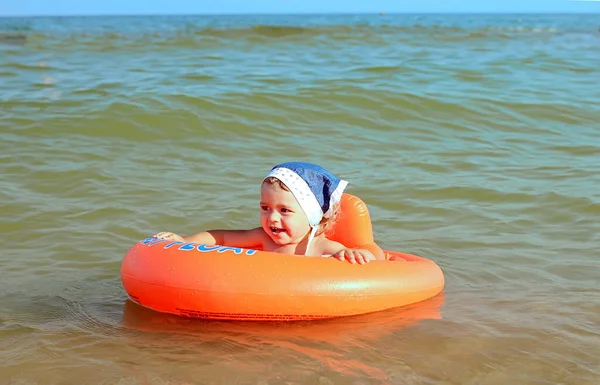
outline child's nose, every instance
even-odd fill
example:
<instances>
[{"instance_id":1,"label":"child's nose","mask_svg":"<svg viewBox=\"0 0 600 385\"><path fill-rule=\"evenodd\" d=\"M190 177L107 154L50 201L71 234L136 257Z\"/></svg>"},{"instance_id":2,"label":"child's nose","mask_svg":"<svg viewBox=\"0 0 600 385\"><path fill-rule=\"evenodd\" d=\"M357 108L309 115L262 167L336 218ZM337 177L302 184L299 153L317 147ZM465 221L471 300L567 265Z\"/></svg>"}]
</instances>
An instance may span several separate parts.
<instances>
[{"instance_id":1,"label":"child's nose","mask_svg":"<svg viewBox=\"0 0 600 385\"><path fill-rule=\"evenodd\" d=\"M279 221L280 217L279 213L275 210L272 210L269 216L269 220L272 222L276 222Z\"/></svg>"}]
</instances>

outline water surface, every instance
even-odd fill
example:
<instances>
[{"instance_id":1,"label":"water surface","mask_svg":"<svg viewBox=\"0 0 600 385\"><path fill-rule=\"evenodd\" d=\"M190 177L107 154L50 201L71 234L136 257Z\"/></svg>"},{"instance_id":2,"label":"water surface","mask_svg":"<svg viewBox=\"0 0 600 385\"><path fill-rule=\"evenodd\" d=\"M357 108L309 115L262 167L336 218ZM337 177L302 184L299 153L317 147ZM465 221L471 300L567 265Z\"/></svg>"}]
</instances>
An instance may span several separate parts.
<instances>
[{"instance_id":1,"label":"water surface","mask_svg":"<svg viewBox=\"0 0 600 385\"><path fill-rule=\"evenodd\" d=\"M0 255L0 379L11 384L195 384L598 384L600 379L600 271L598 264L600 237L600 40L598 15L318 15L310 16L226 16L0 18L0 227L2 243ZM241 228L258 225L258 183L274 164L293 159L317 162L351 182L347 191L361 197L369 206L377 240L384 248L422 255L439 263L446 275L444 295L416 306L348 319L311 323L269 325L189 320L150 312L128 301L119 278L120 261L137 240L166 229L186 234L214 227Z\"/></svg>"}]
</instances>

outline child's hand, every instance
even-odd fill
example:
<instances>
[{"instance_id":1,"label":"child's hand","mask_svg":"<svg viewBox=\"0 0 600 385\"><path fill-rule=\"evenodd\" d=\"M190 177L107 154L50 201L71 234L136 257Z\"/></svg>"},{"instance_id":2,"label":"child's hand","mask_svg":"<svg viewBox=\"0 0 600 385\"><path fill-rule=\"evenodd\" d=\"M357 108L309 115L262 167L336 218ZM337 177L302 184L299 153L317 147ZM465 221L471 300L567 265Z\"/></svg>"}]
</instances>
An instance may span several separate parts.
<instances>
[{"instance_id":1,"label":"child's hand","mask_svg":"<svg viewBox=\"0 0 600 385\"><path fill-rule=\"evenodd\" d=\"M185 242L185 239L179 235L169 232L161 232L153 236L155 238L168 240L175 241Z\"/></svg>"},{"instance_id":2,"label":"child's hand","mask_svg":"<svg viewBox=\"0 0 600 385\"><path fill-rule=\"evenodd\" d=\"M367 250L357 249L342 249L331 256L341 261L345 260L353 264L357 263L361 265L367 263L372 260L376 260L374 256L371 252Z\"/></svg>"}]
</instances>

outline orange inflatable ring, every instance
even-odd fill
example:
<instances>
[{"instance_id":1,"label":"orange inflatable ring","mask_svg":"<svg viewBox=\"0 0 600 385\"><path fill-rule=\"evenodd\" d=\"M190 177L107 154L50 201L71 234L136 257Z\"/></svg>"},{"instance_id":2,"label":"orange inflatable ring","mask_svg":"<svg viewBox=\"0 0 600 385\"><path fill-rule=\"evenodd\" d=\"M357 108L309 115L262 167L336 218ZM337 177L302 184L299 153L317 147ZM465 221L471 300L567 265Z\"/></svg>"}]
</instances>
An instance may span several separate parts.
<instances>
[{"instance_id":1,"label":"orange inflatable ring","mask_svg":"<svg viewBox=\"0 0 600 385\"><path fill-rule=\"evenodd\" d=\"M369 213L363 201L352 195L344 193L338 219L326 235L348 247L368 248L379 259L364 265L355 265L331 258L309 257L222 246L209 246L205 244L175 242L148 238L137 243L126 254L122 263L121 275L123 285L131 300L143 306L161 312L206 319L263 320L277 321L290 320L311 320L356 315L407 305L431 298L444 290L444 277L442 271L433 261L413 255L382 250L374 241Z\"/></svg>"}]
</instances>

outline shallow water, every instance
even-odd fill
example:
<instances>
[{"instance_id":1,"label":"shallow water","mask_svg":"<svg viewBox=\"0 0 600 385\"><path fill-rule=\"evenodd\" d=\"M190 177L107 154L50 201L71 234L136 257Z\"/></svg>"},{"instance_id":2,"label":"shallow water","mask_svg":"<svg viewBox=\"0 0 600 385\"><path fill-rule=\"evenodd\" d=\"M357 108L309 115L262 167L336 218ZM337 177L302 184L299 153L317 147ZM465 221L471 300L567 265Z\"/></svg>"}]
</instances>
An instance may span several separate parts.
<instances>
[{"instance_id":1,"label":"shallow water","mask_svg":"<svg viewBox=\"0 0 600 385\"><path fill-rule=\"evenodd\" d=\"M130 384L507 384L598 384L600 380L600 269L598 265L600 234L600 38L597 15L455 15L317 16L24 18L0 18L0 194L2 246L0 256L0 382L12 384ZM315 161L351 182L348 191L368 202L378 243L387 249L419 254L437 262L446 274L444 295L411 307L336 321L271 325L190 320L150 312L128 301L119 278L120 261L133 242L164 229L185 234L214 227L240 228L257 225L258 182L273 164L292 159Z\"/></svg>"}]
</instances>

